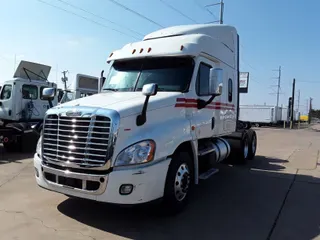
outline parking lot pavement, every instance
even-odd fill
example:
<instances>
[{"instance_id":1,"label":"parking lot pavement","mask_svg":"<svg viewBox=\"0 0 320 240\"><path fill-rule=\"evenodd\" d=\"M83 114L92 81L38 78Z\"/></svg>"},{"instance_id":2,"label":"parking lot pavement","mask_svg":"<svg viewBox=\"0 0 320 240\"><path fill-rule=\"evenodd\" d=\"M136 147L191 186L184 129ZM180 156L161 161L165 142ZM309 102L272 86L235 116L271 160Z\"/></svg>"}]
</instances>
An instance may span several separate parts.
<instances>
[{"instance_id":1,"label":"parking lot pavement","mask_svg":"<svg viewBox=\"0 0 320 240\"><path fill-rule=\"evenodd\" d=\"M219 165L220 172L208 180L202 182L194 189L189 206L182 214L172 217L164 217L147 208L121 208L104 204L82 200L70 199L62 195L41 189L35 184L32 160L29 156L0 153L0 239L116 239L256 239L320 239L320 211L317 206L320 199L319 185L320 171L318 164L320 141L318 132L306 130L291 130L259 128L257 132L258 136L258 150L256 159L250 162L245 166L235 166L224 164Z\"/></svg>"}]
</instances>

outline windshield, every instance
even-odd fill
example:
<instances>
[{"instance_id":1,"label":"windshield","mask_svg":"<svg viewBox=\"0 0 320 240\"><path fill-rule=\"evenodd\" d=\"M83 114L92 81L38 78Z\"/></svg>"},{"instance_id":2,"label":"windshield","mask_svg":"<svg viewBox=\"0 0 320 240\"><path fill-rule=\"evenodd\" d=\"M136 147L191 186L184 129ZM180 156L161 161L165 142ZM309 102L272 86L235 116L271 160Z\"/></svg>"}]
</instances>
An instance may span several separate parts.
<instances>
[{"instance_id":1,"label":"windshield","mask_svg":"<svg viewBox=\"0 0 320 240\"><path fill-rule=\"evenodd\" d=\"M67 91L69 92L65 92L60 102L61 104L64 103L71 101L75 99L75 92Z\"/></svg>"},{"instance_id":2,"label":"windshield","mask_svg":"<svg viewBox=\"0 0 320 240\"><path fill-rule=\"evenodd\" d=\"M164 58L155 58L128 60L115 62L111 68L108 76L103 86L103 91L111 90L112 91L141 91L143 86L143 85L151 83L158 83L158 91L173 91L184 92L188 90L192 75L194 66L194 62L192 58L186 57L166 57Z\"/></svg>"}]
</instances>

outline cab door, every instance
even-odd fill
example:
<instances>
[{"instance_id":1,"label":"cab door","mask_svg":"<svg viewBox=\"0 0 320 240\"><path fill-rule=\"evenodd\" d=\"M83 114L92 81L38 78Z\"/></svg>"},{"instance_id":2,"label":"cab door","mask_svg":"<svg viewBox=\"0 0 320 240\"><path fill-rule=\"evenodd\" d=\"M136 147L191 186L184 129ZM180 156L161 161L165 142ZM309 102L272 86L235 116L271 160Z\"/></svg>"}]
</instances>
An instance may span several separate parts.
<instances>
[{"instance_id":1,"label":"cab door","mask_svg":"<svg viewBox=\"0 0 320 240\"><path fill-rule=\"evenodd\" d=\"M0 120L16 120L15 118L13 106L14 92L13 85L11 84L6 84L2 87L0 97Z\"/></svg>"},{"instance_id":2,"label":"cab door","mask_svg":"<svg viewBox=\"0 0 320 240\"><path fill-rule=\"evenodd\" d=\"M39 103L39 90L37 85L29 84L23 84L21 90L21 92L22 96L20 117L22 121L36 120L41 119L43 118L42 111L43 105L42 107Z\"/></svg>"},{"instance_id":3,"label":"cab door","mask_svg":"<svg viewBox=\"0 0 320 240\"><path fill-rule=\"evenodd\" d=\"M193 84L195 91L192 93L194 100L188 100L190 101L194 101L193 111L191 120L193 125L195 126L195 133L197 139L208 138L214 136L219 135L220 120L219 116L220 112L220 105L221 99L225 98L224 94L221 95L214 98L214 100L204 108L199 109L197 106L197 100L208 101L212 97L209 93L210 69L219 67L219 64L212 61L208 59L203 57L199 57L196 66L196 70L197 70ZM221 70L220 80L223 84L223 70Z\"/></svg>"}]
</instances>

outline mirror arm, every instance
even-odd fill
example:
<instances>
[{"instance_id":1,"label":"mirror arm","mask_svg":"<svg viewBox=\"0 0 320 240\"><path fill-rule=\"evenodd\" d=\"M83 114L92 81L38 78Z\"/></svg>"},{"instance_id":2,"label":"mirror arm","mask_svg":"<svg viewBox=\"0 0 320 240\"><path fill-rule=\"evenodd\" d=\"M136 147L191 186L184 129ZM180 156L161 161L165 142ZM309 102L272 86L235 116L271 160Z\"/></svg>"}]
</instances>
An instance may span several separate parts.
<instances>
[{"instance_id":1,"label":"mirror arm","mask_svg":"<svg viewBox=\"0 0 320 240\"><path fill-rule=\"evenodd\" d=\"M51 99L48 100L49 106L51 108L53 108L53 105Z\"/></svg>"},{"instance_id":2,"label":"mirror arm","mask_svg":"<svg viewBox=\"0 0 320 240\"><path fill-rule=\"evenodd\" d=\"M146 115L147 107L150 96L149 94L148 96L146 96L145 100L141 114L137 116L136 121L136 125L139 126L143 125L146 121Z\"/></svg>"},{"instance_id":3,"label":"mirror arm","mask_svg":"<svg viewBox=\"0 0 320 240\"><path fill-rule=\"evenodd\" d=\"M217 95L215 94L213 94L208 101L205 101L201 99L197 99L197 107L198 109L202 109L206 107L206 106L212 102Z\"/></svg>"}]
</instances>

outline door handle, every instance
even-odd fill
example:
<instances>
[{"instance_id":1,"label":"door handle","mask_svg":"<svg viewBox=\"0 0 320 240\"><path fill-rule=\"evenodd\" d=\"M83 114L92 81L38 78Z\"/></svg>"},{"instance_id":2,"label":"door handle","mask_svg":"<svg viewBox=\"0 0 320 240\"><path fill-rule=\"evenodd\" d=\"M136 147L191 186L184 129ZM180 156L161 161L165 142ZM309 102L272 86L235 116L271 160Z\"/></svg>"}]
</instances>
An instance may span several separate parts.
<instances>
[{"instance_id":1,"label":"door handle","mask_svg":"<svg viewBox=\"0 0 320 240\"><path fill-rule=\"evenodd\" d=\"M214 129L215 123L215 119L216 118L212 117L211 128L212 129Z\"/></svg>"}]
</instances>

